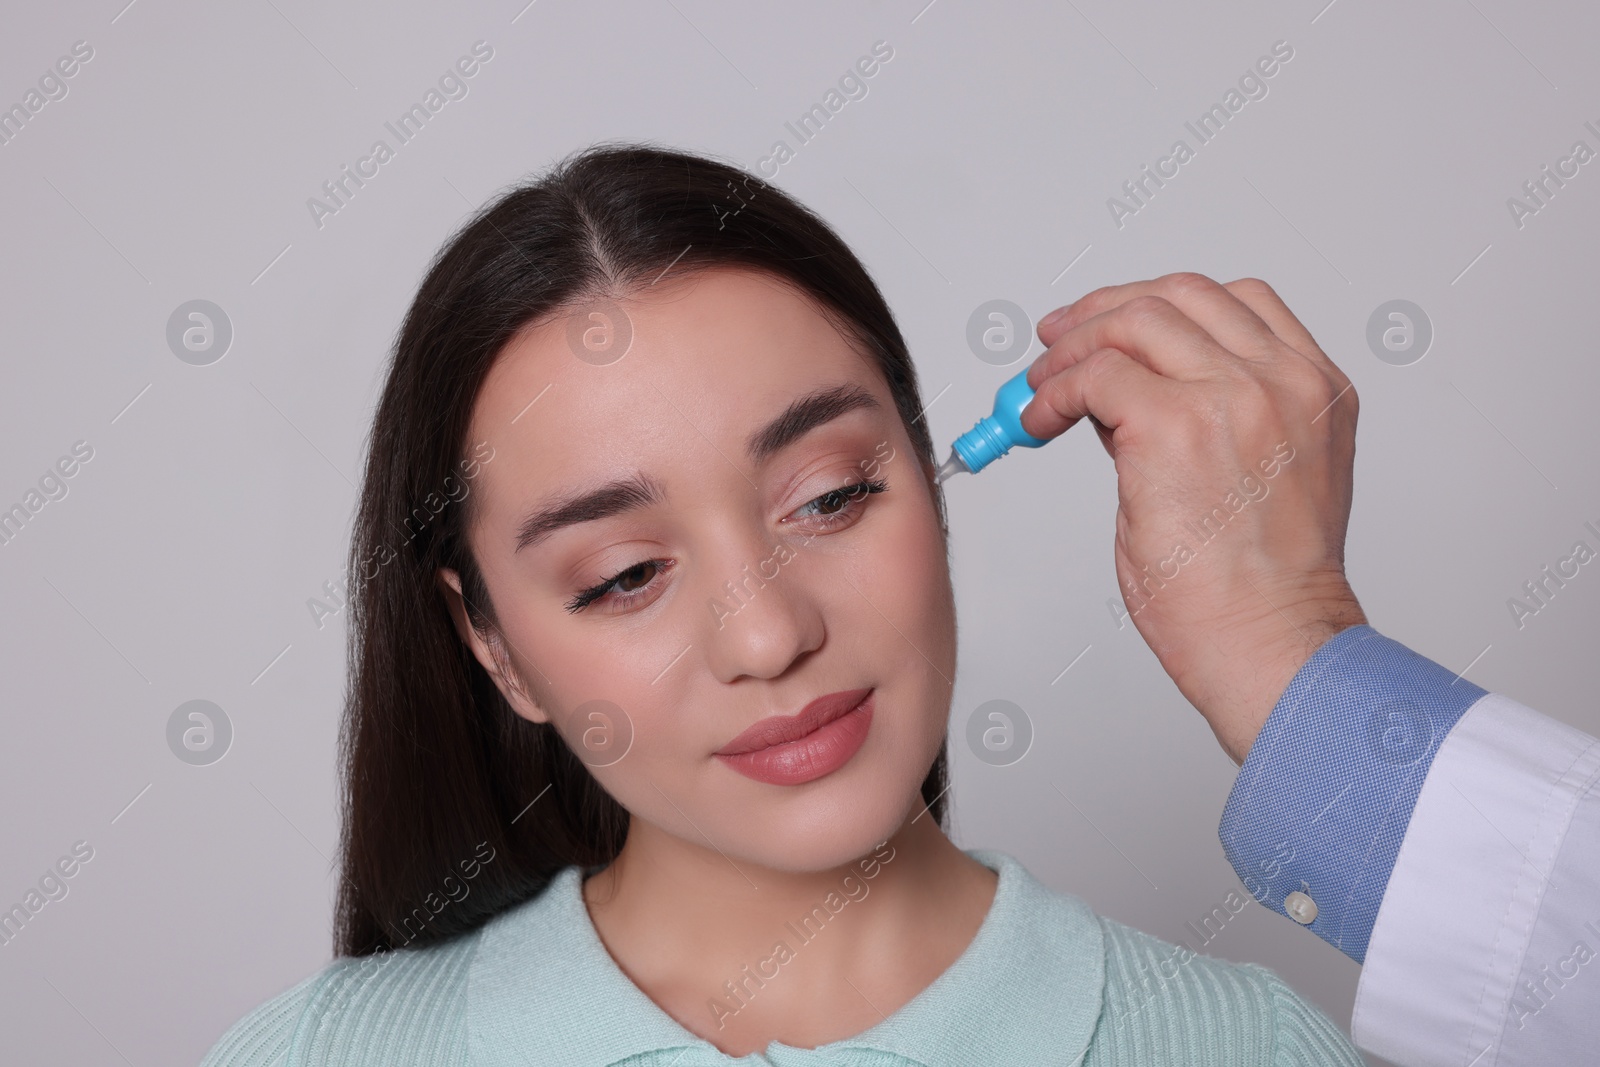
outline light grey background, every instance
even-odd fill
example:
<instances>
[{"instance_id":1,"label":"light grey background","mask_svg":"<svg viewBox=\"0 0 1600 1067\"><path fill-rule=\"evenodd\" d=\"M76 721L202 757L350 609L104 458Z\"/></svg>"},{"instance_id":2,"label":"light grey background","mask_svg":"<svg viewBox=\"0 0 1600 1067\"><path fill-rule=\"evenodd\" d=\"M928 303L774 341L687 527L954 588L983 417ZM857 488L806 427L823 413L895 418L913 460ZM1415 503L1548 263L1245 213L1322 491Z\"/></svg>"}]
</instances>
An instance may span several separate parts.
<instances>
[{"instance_id":1,"label":"light grey background","mask_svg":"<svg viewBox=\"0 0 1600 1067\"><path fill-rule=\"evenodd\" d=\"M361 452L386 351L428 259L468 212L507 184L596 139L649 138L754 166L878 39L895 55L773 180L834 223L882 285L916 353L941 453L1010 374L966 348L967 316L986 300L1011 299L1035 318L1097 286L1185 270L1268 279L1360 390L1362 414L1347 569L1375 627L1475 681L1595 733L1600 567L1588 567L1519 630L1506 602L1600 520L1592 410L1597 386L1594 245L1600 211L1600 162L1589 164L1519 229L1506 201L1600 122L1600 11L1578 3L1527 5L1504 0L986 4L960 0L755 6L720 0L454 5L115 0L85 5L10 5L0 37L0 105L10 106L79 39L95 54L1 151L5 387L0 402L0 507L10 508L80 439L95 455L0 553L5 741L0 747L0 904L10 906L80 839L95 855L0 954L0 1024L8 1061L149 1065L194 1062L235 1018L327 962L337 829L334 749L345 671L342 617L318 629L306 604L343 567ZM1238 887L1215 833L1234 768L1133 629L1113 620L1113 468L1088 431L950 483L962 657L952 717L957 841L1011 851L1043 880L1130 924L1174 940ZM1206 950L1268 965L1346 1025L1359 969L1306 931L1251 905ZM494 57L337 215L314 223L306 201L359 157L479 39ZM1295 57L1120 229L1106 200L1160 156L1279 39ZM1034 748L1013 767L981 764L960 741L969 711L992 698L1016 701L1032 718ZM1365 343L1368 315L1390 299L1412 300L1432 318L1432 350L1409 367L1381 362ZM168 349L167 318L195 298L224 308L235 333L224 359L194 367ZM196 767L168 749L168 717L197 698L217 703L234 729L225 758Z\"/></svg>"}]
</instances>

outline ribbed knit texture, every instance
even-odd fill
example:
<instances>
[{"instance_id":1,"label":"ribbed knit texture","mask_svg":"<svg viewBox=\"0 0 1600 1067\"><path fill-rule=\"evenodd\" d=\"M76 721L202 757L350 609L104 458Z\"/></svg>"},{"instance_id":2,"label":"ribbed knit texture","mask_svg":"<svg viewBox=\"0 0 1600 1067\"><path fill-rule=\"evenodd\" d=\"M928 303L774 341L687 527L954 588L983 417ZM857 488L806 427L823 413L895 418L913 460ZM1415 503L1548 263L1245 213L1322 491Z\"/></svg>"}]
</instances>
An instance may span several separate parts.
<instances>
[{"instance_id":1,"label":"ribbed knit texture","mask_svg":"<svg viewBox=\"0 0 1600 1067\"><path fill-rule=\"evenodd\" d=\"M204 1067L286 1067L290 1064L369 1065L388 1067L468 1067L464 1006L468 969L478 944L478 933L444 943L361 958L342 958L254 1010L233 1027L203 1061Z\"/></svg>"},{"instance_id":2,"label":"ribbed knit texture","mask_svg":"<svg viewBox=\"0 0 1600 1067\"><path fill-rule=\"evenodd\" d=\"M1263 967L1218 961L1096 915L1077 897L1048 889L1003 852L967 850L1001 875L994 904L969 948L921 994L858 1037L807 1050L773 1042L766 1051L733 1058L693 1035L646 998L608 956L583 908L579 869L567 868L542 895L510 909L473 933L439 944L363 958L341 958L238 1020L200 1067L820 1067L967 1067L971 1065L1103 1067L1360 1067L1363 1062L1340 1029Z\"/></svg>"},{"instance_id":3,"label":"ribbed knit texture","mask_svg":"<svg viewBox=\"0 0 1600 1067\"><path fill-rule=\"evenodd\" d=\"M1333 1065L1363 1067L1364 1063L1342 1030L1317 1009L1300 998L1274 972L1255 964L1237 964L1198 954L1103 917L1107 976L1103 1011L1083 1067L1128 1067L1157 1064L1190 1067L1238 1067L1245 1064L1290 1067Z\"/></svg>"}]
</instances>

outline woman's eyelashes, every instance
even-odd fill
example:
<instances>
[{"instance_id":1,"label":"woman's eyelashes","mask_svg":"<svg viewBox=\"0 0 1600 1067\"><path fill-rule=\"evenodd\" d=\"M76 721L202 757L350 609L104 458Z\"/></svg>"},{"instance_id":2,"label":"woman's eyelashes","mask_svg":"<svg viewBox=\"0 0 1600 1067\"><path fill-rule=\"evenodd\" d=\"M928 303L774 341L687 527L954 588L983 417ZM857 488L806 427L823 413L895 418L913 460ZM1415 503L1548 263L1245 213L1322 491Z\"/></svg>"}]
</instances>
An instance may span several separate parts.
<instances>
[{"instance_id":1,"label":"woman's eyelashes","mask_svg":"<svg viewBox=\"0 0 1600 1067\"><path fill-rule=\"evenodd\" d=\"M844 510L848 505L859 502L869 495L886 491L887 483L880 479L868 479L823 494L797 509L797 513L826 505L838 510L811 512L825 519L840 521L824 528L831 529L840 524L846 517L852 522L860 507Z\"/></svg>"},{"instance_id":2,"label":"woman's eyelashes","mask_svg":"<svg viewBox=\"0 0 1600 1067\"><path fill-rule=\"evenodd\" d=\"M568 601L567 610L572 613L580 612L590 603L604 598L615 589L621 590L620 594L614 594L609 598L614 610L621 610L644 596L643 589L656 572L670 567L670 560L647 560L640 562L588 589L582 591ZM634 582L647 583L637 589L623 589L622 586Z\"/></svg>"},{"instance_id":3,"label":"woman's eyelashes","mask_svg":"<svg viewBox=\"0 0 1600 1067\"><path fill-rule=\"evenodd\" d=\"M638 562L572 597L565 606L569 613L580 613L590 604L600 602L609 613L621 612L650 597L659 584L652 579L674 565L672 560L650 559ZM867 496L887 491L888 485L883 479L866 479L828 492L806 503L793 514L802 517L800 521L821 533L833 532L852 524L860 517Z\"/></svg>"}]
</instances>

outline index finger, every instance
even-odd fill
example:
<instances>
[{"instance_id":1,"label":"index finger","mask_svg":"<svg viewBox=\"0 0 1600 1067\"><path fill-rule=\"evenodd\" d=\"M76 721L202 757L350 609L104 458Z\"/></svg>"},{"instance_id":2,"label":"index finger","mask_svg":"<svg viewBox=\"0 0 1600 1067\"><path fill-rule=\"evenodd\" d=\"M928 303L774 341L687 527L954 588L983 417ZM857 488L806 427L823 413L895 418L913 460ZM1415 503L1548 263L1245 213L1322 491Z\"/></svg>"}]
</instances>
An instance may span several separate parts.
<instances>
[{"instance_id":1,"label":"index finger","mask_svg":"<svg viewBox=\"0 0 1600 1067\"><path fill-rule=\"evenodd\" d=\"M1156 410L1179 398L1180 384L1155 372L1117 348L1103 348L1041 380L1033 399L1019 412L1019 421L1025 433L1047 440L1063 433L1085 416L1090 416L1113 434L1131 420L1143 417L1160 420Z\"/></svg>"},{"instance_id":2,"label":"index finger","mask_svg":"<svg viewBox=\"0 0 1600 1067\"><path fill-rule=\"evenodd\" d=\"M1042 320L1037 331L1041 341L1049 346L1066 331L1096 315L1143 296L1156 296L1174 305L1212 336L1229 354L1246 359L1269 359L1280 354L1281 342L1268 323L1230 286L1224 286L1204 275L1193 272L1174 272L1156 278L1096 289Z\"/></svg>"},{"instance_id":3,"label":"index finger","mask_svg":"<svg viewBox=\"0 0 1600 1067\"><path fill-rule=\"evenodd\" d=\"M1047 377L1090 356L1096 349L1117 348L1157 374L1176 381L1202 380L1214 377L1221 363L1238 364L1238 358L1224 348L1214 337L1170 302L1156 295L1140 295L1076 324L1055 338L1051 346L1034 361L1025 380L1034 388Z\"/></svg>"}]
</instances>

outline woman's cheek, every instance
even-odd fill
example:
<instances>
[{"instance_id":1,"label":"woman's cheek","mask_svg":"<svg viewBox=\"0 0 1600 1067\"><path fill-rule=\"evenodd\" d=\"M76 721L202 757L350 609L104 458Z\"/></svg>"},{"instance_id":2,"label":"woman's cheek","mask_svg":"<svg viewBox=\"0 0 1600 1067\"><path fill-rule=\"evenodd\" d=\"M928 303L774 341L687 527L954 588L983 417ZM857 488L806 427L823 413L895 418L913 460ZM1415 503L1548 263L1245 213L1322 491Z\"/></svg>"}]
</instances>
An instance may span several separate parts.
<instances>
[{"instance_id":1,"label":"woman's cheek","mask_svg":"<svg viewBox=\"0 0 1600 1067\"><path fill-rule=\"evenodd\" d=\"M885 531L875 550L876 570L883 576L880 582L895 602L919 613L941 603L944 589L950 583L943 542L930 506L926 514L916 507L899 507L889 522L884 523ZM930 618L928 623L937 624L939 620Z\"/></svg>"},{"instance_id":2,"label":"woman's cheek","mask_svg":"<svg viewBox=\"0 0 1600 1067\"><path fill-rule=\"evenodd\" d=\"M893 587L883 595L897 607L890 615L917 646L916 665L927 675L926 682L939 688L947 701L955 671L956 649L956 625L954 597L945 543L940 531L931 496L923 496L897 514L892 537L892 548L882 562L886 584ZM948 705L940 709L941 722L948 711Z\"/></svg>"}]
</instances>

